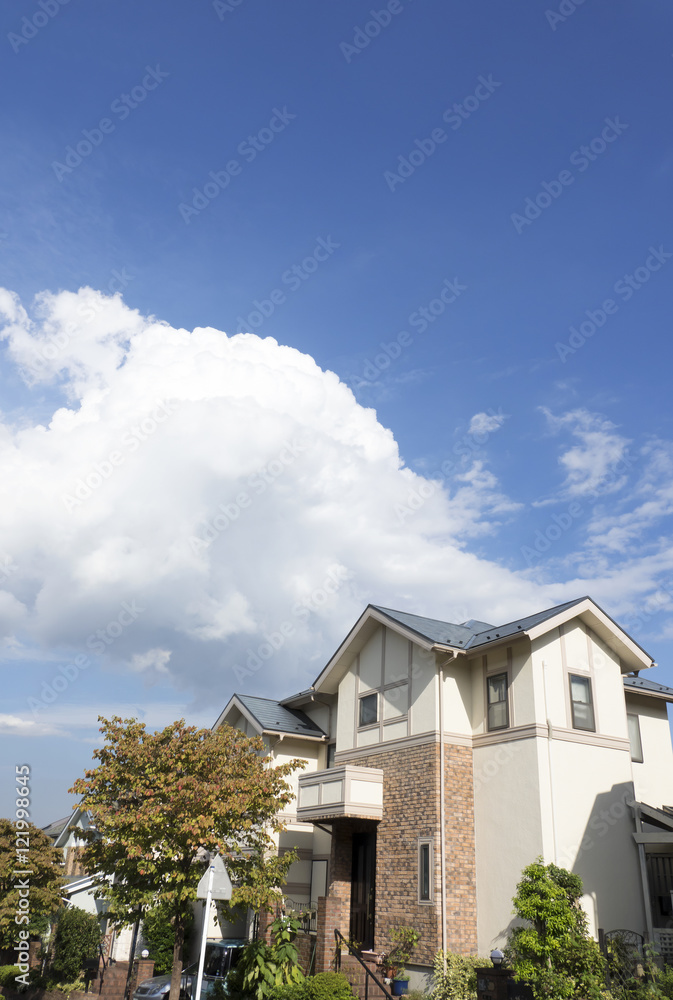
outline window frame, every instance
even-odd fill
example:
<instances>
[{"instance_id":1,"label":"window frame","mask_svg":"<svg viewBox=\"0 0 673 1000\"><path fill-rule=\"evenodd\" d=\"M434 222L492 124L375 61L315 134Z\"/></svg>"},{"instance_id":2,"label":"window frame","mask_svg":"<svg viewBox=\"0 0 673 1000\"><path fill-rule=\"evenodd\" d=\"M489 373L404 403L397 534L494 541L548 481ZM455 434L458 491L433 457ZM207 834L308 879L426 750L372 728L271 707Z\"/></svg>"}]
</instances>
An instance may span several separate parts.
<instances>
[{"instance_id":1,"label":"window frame","mask_svg":"<svg viewBox=\"0 0 673 1000\"><path fill-rule=\"evenodd\" d=\"M418 891L417 895L419 905L432 905L434 902L434 880L433 876L434 868L434 839L431 837L422 837L418 839L417 855L418 865ZM427 856L427 881L428 893L427 897L423 895L424 874L424 856Z\"/></svg>"},{"instance_id":2,"label":"window frame","mask_svg":"<svg viewBox=\"0 0 673 1000\"><path fill-rule=\"evenodd\" d=\"M627 712L627 724L629 735L631 762L643 763L644 759L642 739L642 734L640 724L640 718L638 714L633 712ZM634 756L635 747L631 735L631 720L635 720L635 726L637 730L637 740L639 756Z\"/></svg>"},{"instance_id":3,"label":"window frame","mask_svg":"<svg viewBox=\"0 0 673 1000\"><path fill-rule=\"evenodd\" d=\"M510 698L510 678L508 669L500 669L486 674L485 678L486 692L486 728L487 732L496 732L511 728ZM489 700L489 682L500 677L504 677L505 681L505 699L501 701L491 703ZM492 726L490 720L490 708L505 703L506 721L504 725Z\"/></svg>"},{"instance_id":4,"label":"window frame","mask_svg":"<svg viewBox=\"0 0 673 1000\"><path fill-rule=\"evenodd\" d=\"M575 673L568 671L568 686L570 705L572 729L582 732L597 733L595 707L593 695L593 679L591 675L580 673ZM590 706L592 726L578 725L575 714L575 701L573 697L572 689L573 679L575 679L586 682L590 700L586 703L582 702L577 702L577 704L587 704Z\"/></svg>"},{"instance_id":5,"label":"window frame","mask_svg":"<svg viewBox=\"0 0 673 1000\"><path fill-rule=\"evenodd\" d=\"M369 690L359 695L358 712L358 730L367 729L379 725L381 720L380 709L380 692L377 690ZM362 722L363 716L363 703L370 698L375 698L376 714L374 719L366 722Z\"/></svg>"}]
</instances>

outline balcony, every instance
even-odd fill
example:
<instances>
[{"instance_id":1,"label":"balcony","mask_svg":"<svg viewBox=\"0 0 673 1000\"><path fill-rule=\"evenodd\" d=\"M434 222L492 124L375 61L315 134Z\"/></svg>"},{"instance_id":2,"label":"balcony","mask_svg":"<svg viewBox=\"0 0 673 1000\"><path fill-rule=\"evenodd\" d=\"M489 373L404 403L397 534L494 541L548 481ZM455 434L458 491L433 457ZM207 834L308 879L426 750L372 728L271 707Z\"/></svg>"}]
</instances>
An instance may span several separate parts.
<instances>
[{"instance_id":1,"label":"balcony","mask_svg":"<svg viewBox=\"0 0 673 1000\"><path fill-rule=\"evenodd\" d=\"M381 820L383 815L383 771L379 769L347 765L341 765L326 770L300 775L297 808L297 820L304 822L312 822L345 818L356 818Z\"/></svg>"}]
</instances>

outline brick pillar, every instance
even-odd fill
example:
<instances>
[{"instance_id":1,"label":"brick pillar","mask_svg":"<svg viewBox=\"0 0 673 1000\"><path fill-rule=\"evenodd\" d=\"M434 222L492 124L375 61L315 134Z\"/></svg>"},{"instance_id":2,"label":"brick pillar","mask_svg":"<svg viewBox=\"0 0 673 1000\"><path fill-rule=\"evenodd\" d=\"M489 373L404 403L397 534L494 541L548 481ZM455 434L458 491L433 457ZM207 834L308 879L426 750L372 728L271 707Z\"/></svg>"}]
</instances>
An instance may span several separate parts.
<instances>
[{"instance_id":1,"label":"brick pillar","mask_svg":"<svg viewBox=\"0 0 673 1000\"><path fill-rule=\"evenodd\" d=\"M348 938L350 927L351 883L352 875L352 826L348 823L334 823L329 870L330 874L330 883L328 889L328 897L339 897L343 903L338 928L344 936Z\"/></svg>"},{"instance_id":2,"label":"brick pillar","mask_svg":"<svg viewBox=\"0 0 673 1000\"><path fill-rule=\"evenodd\" d=\"M145 980L152 978L154 973L154 959L141 959L136 960L135 985L136 985Z\"/></svg>"},{"instance_id":3,"label":"brick pillar","mask_svg":"<svg viewBox=\"0 0 673 1000\"><path fill-rule=\"evenodd\" d=\"M317 940L315 970L316 973L328 971L331 966L336 944L334 933L335 928L341 929L343 906L343 902L339 896L331 896L318 898L317 923Z\"/></svg>"}]
</instances>

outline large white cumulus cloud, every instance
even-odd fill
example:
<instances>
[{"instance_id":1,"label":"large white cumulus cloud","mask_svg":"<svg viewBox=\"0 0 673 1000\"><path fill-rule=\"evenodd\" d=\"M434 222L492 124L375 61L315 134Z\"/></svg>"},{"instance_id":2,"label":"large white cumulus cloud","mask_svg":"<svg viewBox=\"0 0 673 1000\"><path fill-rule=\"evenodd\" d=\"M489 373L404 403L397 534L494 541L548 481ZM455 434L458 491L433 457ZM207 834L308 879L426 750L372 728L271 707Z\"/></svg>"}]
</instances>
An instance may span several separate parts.
<instances>
[{"instance_id":1,"label":"large white cumulus cloud","mask_svg":"<svg viewBox=\"0 0 673 1000\"><path fill-rule=\"evenodd\" d=\"M503 620L565 596L560 588L545 593L524 578L469 554L462 545L476 527L507 507L491 480L475 487L469 506L403 467L394 438L331 372L322 371L309 356L249 333L229 337L215 329L178 330L126 307L120 298L85 290L40 295L31 314L7 291L0 291L0 315L5 352L27 380L57 400L48 424L1 422L0 443L3 500L0 510L0 625L10 650L27 648L104 651L107 664L202 688L215 682L225 691L245 684L232 673L269 634L280 648L247 686L275 694L307 681L368 600L459 620L474 616Z\"/></svg>"}]
</instances>

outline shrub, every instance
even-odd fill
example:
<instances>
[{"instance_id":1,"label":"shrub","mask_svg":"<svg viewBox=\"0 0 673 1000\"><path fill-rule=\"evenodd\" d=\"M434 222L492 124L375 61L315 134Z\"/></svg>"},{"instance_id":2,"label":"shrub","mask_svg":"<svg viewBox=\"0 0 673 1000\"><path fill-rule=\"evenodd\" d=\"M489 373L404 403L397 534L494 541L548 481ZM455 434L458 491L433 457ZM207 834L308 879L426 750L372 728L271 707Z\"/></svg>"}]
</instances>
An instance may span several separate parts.
<instances>
[{"instance_id":1,"label":"shrub","mask_svg":"<svg viewBox=\"0 0 673 1000\"><path fill-rule=\"evenodd\" d=\"M60 912L58 919L54 944L55 955L52 965L53 970L61 981L72 982L79 979L85 960L97 957L99 945L102 937L100 925L96 916L76 907L70 907Z\"/></svg>"},{"instance_id":2,"label":"shrub","mask_svg":"<svg viewBox=\"0 0 673 1000\"><path fill-rule=\"evenodd\" d=\"M518 979L528 981L537 1000L582 998L586 1000L601 1000L605 982L606 964L597 944L589 935L586 916L580 905L583 888L580 877L553 864L545 865L539 859L524 869L513 900L517 917L526 921L527 926L516 926L509 934L507 953Z\"/></svg>"},{"instance_id":3,"label":"shrub","mask_svg":"<svg viewBox=\"0 0 673 1000\"><path fill-rule=\"evenodd\" d=\"M448 952L445 957L441 950L435 957L434 966L434 988L431 995L432 1000L477 1000L477 985L476 968L489 966L491 959L483 959L476 956L464 956Z\"/></svg>"},{"instance_id":4,"label":"shrub","mask_svg":"<svg viewBox=\"0 0 673 1000\"><path fill-rule=\"evenodd\" d=\"M306 986L307 1000L352 1000L353 994L349 981L344 974L331 971L327 971L316 975L306 980Z\"/></svg>"},{"instance_id":5,"label":"shrub","mask_svg":"<svg viewBox=\"0 0 673 1000\"><path fill-rule=\"evenodd\" d=\"M15 986L15 980L16 976L20 975L20 968L16 965L6 965L4 966L0 966L0 986Z\"/></svg>"}]
</instances>

